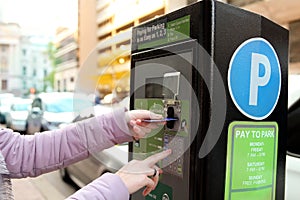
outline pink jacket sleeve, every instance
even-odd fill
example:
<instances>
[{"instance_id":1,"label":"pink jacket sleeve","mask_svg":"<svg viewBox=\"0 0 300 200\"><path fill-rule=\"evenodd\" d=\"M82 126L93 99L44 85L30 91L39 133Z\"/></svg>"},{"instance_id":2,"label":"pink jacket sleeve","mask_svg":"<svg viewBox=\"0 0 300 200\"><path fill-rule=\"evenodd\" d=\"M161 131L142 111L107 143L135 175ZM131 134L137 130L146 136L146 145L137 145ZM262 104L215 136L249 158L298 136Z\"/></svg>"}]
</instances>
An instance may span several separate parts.
<instances>
[{"instance_id":1,"label":"pink jacket sleeve","mask_svg":"<svg viewBox=\"0 0 300 200\"><path fill-rule=\"evenodd\" d=\"M127 200L129 199L129 195L128 191L126 187L118 175L107 173L100 177L78 191L69 197L68 200L92 200L90 199L99 200Z\"/></svg>"},{"instance_id":2,"label":"pink jacket sleeve","mask_svg":"<svg viewBox=\"0 0 300 200\"><path fill-rule=\"evenodd\" d=\"M24 136L7 129L0 130L0 149L5 159L11 178L33 177L45 173L67 166L88 157L91 152L96 152L112 146L117 143L121 143L132 140L125 119L125 114L124 109L120 109L108 114L96 117L73 124L70 125L65 128L52 131L48 131L41 133L37 133L34 135L28 135ZM113 176L112 180L105 177L97 179L96 181L92 183L89 190L94 191L104 191L108 188L112 189L111 185L113 182L124 189L124 185L116 175L110 175ZM127 193L124 195L128 197L128 192L126 188Z\"/></svg>"}]
</instances>

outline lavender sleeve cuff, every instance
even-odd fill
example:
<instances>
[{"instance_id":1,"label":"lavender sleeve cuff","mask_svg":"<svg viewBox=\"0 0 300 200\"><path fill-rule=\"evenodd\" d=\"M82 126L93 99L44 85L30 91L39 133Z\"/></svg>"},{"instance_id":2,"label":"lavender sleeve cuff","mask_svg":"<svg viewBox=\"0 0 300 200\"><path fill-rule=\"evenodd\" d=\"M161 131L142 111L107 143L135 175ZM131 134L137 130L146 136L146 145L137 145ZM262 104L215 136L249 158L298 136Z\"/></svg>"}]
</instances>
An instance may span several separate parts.
<instances>
[{"instance_id":1,"label":"lavender sleeve cuff","mask_svg":"<svg viewBox=\"0 0 300 200\"><path fill-rule=\"evenodd\" d=\"M128 200L129 198L129 194L128 190L123 182L120 177L114 174L108 173L106 173L86 186L81 189L66 199L71 200L88 200L92 199L97 200Z\"/></svg>"}]
</instances>

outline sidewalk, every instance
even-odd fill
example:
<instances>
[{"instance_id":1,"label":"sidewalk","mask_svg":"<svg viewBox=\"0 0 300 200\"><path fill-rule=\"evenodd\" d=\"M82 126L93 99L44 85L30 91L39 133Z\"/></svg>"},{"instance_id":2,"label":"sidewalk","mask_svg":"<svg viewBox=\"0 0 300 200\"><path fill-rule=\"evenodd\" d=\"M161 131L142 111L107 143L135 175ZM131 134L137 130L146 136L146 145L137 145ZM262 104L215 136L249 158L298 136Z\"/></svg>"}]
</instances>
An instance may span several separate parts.
<instances>
[{"instance_id":1,"label":"sidewalk","mask_svg":"<svg viewBox=\"0 0 300 200\"><path fill-rule=\"evenodd\" d=\"M13 189L13 193L15 197L15 200L62 200L69 196L75 192L75 189L61 181L59 177L57 170L56 172L52 172L35 178L13 179L12 178Z\"/></svg>"},{"instance_id":2,"label":"sidewalk","mask_svg":"<svg viewBox=\"0 0 300 200\"><path fill-rule=\"evenodd\" d=\"M25 178L27 179L13 179L12 182L13 193L15 198L15 200L44 200L47 198L44 198L42 194L40 192L34 185L30 180L30 178Z\"/></svg>"}]
</instances>

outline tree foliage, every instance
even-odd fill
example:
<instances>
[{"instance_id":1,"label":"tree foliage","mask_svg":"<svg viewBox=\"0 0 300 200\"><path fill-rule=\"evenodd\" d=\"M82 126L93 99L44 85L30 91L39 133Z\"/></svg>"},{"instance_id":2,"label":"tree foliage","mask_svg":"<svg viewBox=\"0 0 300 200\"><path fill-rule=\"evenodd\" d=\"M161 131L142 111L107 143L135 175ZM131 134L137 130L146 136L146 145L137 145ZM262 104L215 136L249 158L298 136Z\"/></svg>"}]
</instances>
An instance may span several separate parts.
<instances>
[{"instance_id":1,"label":"tree foliage","mask_svg":"<svg viewBox=\"0 0 300 200\"><path fill-rule=\"evenodd\" d=\"M59 60L55 57L55 55L57 51L57 49L53 42L50 42L48 45L48 56L51 63L52 68L50 73L44 78L44 82L47 83L49 83L52 88L54 88L54 79L56 66L59 64ZM44 84L45 86L46 87L47 85L48 84ZM45 88L44 88L45 91L47 89Z\"/></svg>"}]
</instances>

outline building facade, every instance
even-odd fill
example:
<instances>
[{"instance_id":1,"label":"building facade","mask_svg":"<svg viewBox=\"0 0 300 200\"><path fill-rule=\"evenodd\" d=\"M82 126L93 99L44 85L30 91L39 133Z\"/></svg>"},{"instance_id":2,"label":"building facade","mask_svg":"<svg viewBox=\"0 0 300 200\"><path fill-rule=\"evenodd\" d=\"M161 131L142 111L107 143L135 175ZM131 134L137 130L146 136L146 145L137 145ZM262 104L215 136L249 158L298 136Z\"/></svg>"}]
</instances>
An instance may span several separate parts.
<instances>
[{"instance_id":1,"label":"building facade","mask_svg":"<svg viewBox=\"0 0 300 200\"><path fill-rule=\"evenodd\" d=\"M91 1L79 0L79 55L80 67L87 58L88 52L93 52L93 57L89 55L89 60L93 60L91 66L91 70L95 71L98 75L96 83L93 83L100 92L107 93L117 90L127 90L129 82L130 56L130 48L131 28L139 24L192 3L196 2L196 0L125 0L95 0ZM290 73L300 73L300 33L300 10L299 12L300 1L296 0L222 0L222 1L262 15L290 30L290 51ZM117 84L120 81L124 86L120 89ZM123 81L127 78L128 81Z\"/></svg>"},{"instance_id":2,"label":"building facade","mask_svg":"<svg viewBox=\"0 0 300 200\"><path fill-rule=\"evenodd\" d=\"M150 1L144 0L113 0L99 0L89 1L79 0L79 59L80 67L87 67L96 72L95 76L90 78L94 80L93 84L95 89L101 94L106 95L104 94L118 92L122 97L129 93L130 61L131 28L132 27L166 13L168 9L168 2L164 0L154 0Z\"/></svg>"},{"instance_id":3,"label":"building facade","mask_svg":"<svg viewBox=\"0 0 300 200\"><path fill-rule=\"evenodd\" d=\"M287 0L289 1L283 0L227 0L228 2L241 7L245 9L256 13L262 15L278 24L279 24L289 30L290 36L290 50L289 55L290 53L289 74L300 74L300 14L300 1L296 0Z\"/></svg>"},{"instance_id":4,"label":"building facade","mask_svg":"<svg viewBox=\"0 0 300 200\"><path fill-rule=\"evenodd\" d=\"M51 63L48 58L47 47L47 43L43 38L35 36L24 36L22 35L20 26L18 24L10 23L0 23L0 84L1 92L9 92L13 93L18 96L20 96L28 93L32 87L36 91L44 91L48 84L44 82L44 78L48 75L49 71L51 68Z\"/></svg>"},{"instance_id":5,"label":"building facade","mask_svg":"<svg viewBox=\"0 0 300 200\"><path fill-rule=\"evenodd\" d=\"M20 75L22 80L22 84L18 85L22 87L23 94L27 94L32 89L37 92L47 91L48 90L52 90L52 87L50 83L45 81L45 79L51 71L53 67L48 54L48 41L50 40L41 36L22 36L21 41L21 46L20 61L18 69Z\"/></svg>"},{"instance_id":6,"label":"building facade","mask_svg":"<svg viewBox=\"0 0 300 200\"><path fill-rule=\"evenodd\" d=\"M77 34L78 33L66 28L58 28L56 36L56 46L57 52L55 53L55 57L57 65L55 68L54 85L54 91L66 91L73 92L75 89L75 85L77 77L78 71L78 56L77 58L78 50L77 38Z\"/></svg>"},{"instance_id":7,"label":"building facade","mask_svg":"<svg viewBox=\"0 0 300 200\"><path fill-rule=\"evenodd\" d=\"M20 51L21 29L18 24L11 23L7 24L5 23L1 23L0 26L0 79L1 79L0 83L0 87L2 92L11 92L18 89L18 85L22 83L21 79L21 75L19 67L20 63Z\"/></svg>"}]
</instances>

